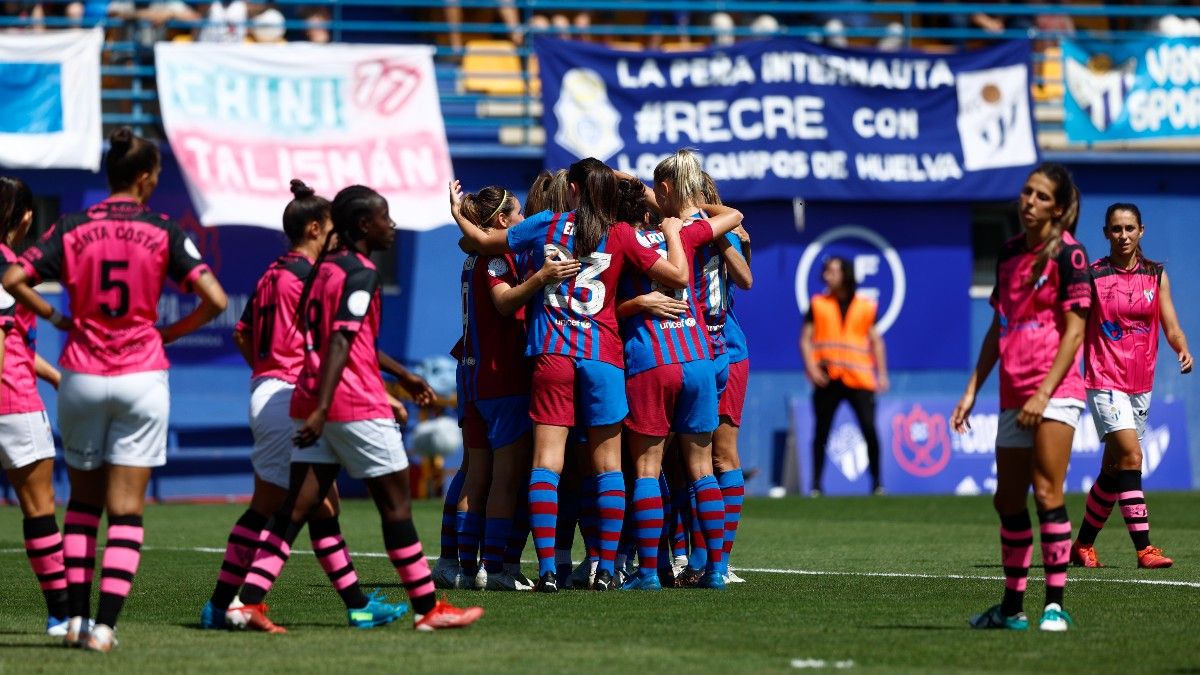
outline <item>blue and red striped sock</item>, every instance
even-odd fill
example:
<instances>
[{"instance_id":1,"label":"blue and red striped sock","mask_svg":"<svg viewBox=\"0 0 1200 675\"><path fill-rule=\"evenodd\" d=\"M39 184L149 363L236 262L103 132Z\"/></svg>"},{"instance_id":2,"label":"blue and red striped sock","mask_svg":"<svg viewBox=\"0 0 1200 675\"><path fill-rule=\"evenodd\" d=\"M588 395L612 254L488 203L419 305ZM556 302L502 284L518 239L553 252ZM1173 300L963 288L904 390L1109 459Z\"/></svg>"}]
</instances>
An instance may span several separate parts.
<instances>
[{"instance_id":1,"label":"blue and red striped sock","mask_svg":"<svg viewBox=\"0 0 1200 675\"><path fill-rule=\"evenodd\" d=\"M707 555L705 570L709 572L716 571L723 558L725 518L724 502L715 477L709 475L702 477L694 482L697 501L698 520L704 536Z\"/></svg>"},{"instance_id":2,"label":"blue and red striped sock","mask_svg":"<svg viewBox=\"0 0 1200 675\"><path fill-rule=\"evenodd\" d=\"M503 568L505 549L511 537L513 522L512 518L487 518L485 523L484 538L482 553L483 565L489 575L501 572Z\"/></svg>"},{"instance_id":3,"label":"blue and red striped sock","mask_svg":"<svg viewBox=\"0 0 1200 675\"><path fill-rule=\"evenodd\" d=\"M479 571L479 546L484 524L484 519L479 513L465 512L458 512L456 531L458 543L458 560L464 575L472 577Z\"/></svg>"},{"instance_id":4,"label":"blue and red striped sock","mask_svg":"<svg viewBox=\"0 0 1200 675\"><path fill-rule=\"evenodd\" d=\"M708 551L705 538L705 532L699 514L697 499L697 480L688 486L689 508L687 522L687 533L689 538L690 548L688 567L701 572L706 569L708 560Z\"/></svg>"},{"instance_id":5,"label":"blue and red striped sock","mask_svg":"<svg viewBox=\"0 0 1200 675\"><path fill-rule=\"evenodd\" d=\"M724 553L718 571L727 575L730 556L740 521L744 497L744 478L742 470L738 468L718 474L716 478L723 498L725 508L724 531Z\"/></svg>"},{"instance_id":6,"label":"blue and red striped sock","mask_svg":"<svg viewBox=\"0 0 1200 675\"><path fill-rule=\"evenodd\" d=\"M558 505L558 496L557 491L560 478L559 473L543 468L534 468L531 473L529 488L529 503L530 521L539 567L538 576L555 572L554 548Z\"/></svg>"},{"instance_id":7,"label":"blue and red striped sock","mask_svg":"<svg viewBox=\"0 0 1200 675\"><path fill-rule=\"evenodd\" d=\"M622 526L624 522L626 493L623 477L620 470L598 474L598 494L597 501L600 535L600 559L598 568L615 576L615 558L619 544Z\"/></svg>"},{"instance_id":8,"label":"blue and red striped sock","mask_svg":"<svg viewBox=\"0 0 1200 675\"><path fill-rule=\"evenodd\" d=\"M465 479L465 471L458 470L445 490L445 498L443 508L440 547L441 545L440 558L446 560L457 560L458 554L458 546L456 530L457 524L457 506Z\"/></svg>"},{"instance_id":9,"label":"blue and red striped sock","mask_svg":"<svg viewBox=\"0 0 1200 675\"><path fill-rule=\"evenodd\" d=\"M652 478L638 478L634 485L633 503L637 527L637 544L642 574L656 573L658 566L659 545L663 530L664 514L659 482Z\"/></svg>"}]
</instances>

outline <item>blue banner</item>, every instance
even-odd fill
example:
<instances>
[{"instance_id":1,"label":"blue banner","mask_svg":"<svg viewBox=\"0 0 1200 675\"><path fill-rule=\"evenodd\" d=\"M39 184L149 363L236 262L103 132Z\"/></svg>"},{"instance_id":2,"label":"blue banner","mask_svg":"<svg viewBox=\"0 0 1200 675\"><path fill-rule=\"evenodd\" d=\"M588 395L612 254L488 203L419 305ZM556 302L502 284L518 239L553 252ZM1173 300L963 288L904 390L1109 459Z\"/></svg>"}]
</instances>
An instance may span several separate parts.
<instances>
[{"instance_id":1,"label":"blue banner","mask_svg":"<svg viewBox=\"0 0 1200 675\"><path fill-rule=\"evenodd\" d=\"M1062 43L1065 127L1069 140L1083 142L1126 140L1161 137L1195 136L1200 134L1200 70L1196 66L1200 56L1200 38L1149 38L1143 40L1123 42L1064 39Z\"/></svg>"},{"instance_id":2,"label":"blue banner","mask_svg":"<svg viewBox=\"0 0 1200 675\"><path fill-rule=\"evenodd\" d=\"M628 52L584 42L540 39L535 43L542 85L547 167L563 167L581 157L592 156L648 180L659 159L685 145L701 149L706 170L737 200L793 198L900 200L979 200L1012 198L1038 158L1029 95L1029 42L1012 42L977 51L950 54L834 49L798 39L753 40L702 52Z\"/></svg>"},{"instance_id":3,"label":"blue banner","mask_svg":"<svg viewBox=\"0 0 1200 675\"><path fill-rule=\"evenodd\" d=\"M733 310L745 333L754 369L801 369L803 365L797 343L811 297L826 290L820 275L827 257L842 256L853 262L860 293L878 302L877 327L885 342L890 369L967 369L971 362L969 335L971 262L970 207L964 204L893 204L884 211L870 204L818 202L794 211L792 202L748 202L743 205L746 226L752 237L755 281L752 292L733 291ZM799 219L801 230L790 226Z\"/></svg>"},{"instance_id":4,"label":"blue banner","mask_svg":"<svg viewBox=\"0 0 1200 675\"><path fill-rule=\"evenodd\" d=\"M882 481L890 494L991 494L996 487L995 438L998 420L998 399L980 398L970 419L971 430L959 436L949 428L949 419L958 399L944 396L904 397L883 397L879 400L877 424L881 446ZM1147 490L1186 490L1192 488L1185 406L1182 401L1153 401L1143 444L1143 484ZM865 444L847 404L837 413L827 449L823 486L826 494L867 494L870 487ZM1104 446L1086 409L1076 431L1066 481L1067 492L1087 492L1098 475ZM806 495L810 487L813 418L809 399L796 399L793 403L793 427L802 491Z\"/></svg>"},{"instance_id":5,"label":"blue banner","mask_svg":"<svg viewBox=\"0 0 1200 675\"><path fill-rule=\"evenodd\" d=\"M13 134L39 134L61 132L63 127L62 66L58 63L10 63L0 63L0 86L5 92L5 96L0 98L0 133Z\"/></svg>"}]
</instances>

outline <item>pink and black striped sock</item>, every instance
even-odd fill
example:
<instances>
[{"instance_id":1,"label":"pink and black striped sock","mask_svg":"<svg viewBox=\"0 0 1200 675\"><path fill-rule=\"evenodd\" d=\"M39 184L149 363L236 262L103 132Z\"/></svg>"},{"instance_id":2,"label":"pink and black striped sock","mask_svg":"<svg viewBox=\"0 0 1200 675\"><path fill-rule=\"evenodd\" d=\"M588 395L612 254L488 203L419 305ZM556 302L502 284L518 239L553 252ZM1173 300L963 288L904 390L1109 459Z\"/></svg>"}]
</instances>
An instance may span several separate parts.
<instances>
[{"instance_id":1,"label":"pink and black striped sock","mask_svg":"<svg viewBox=\"0 0 1200 675\"><path fill-rule=\"evenodd\" d=\"M382 526L384 542L390 560L399 575L409 597L415 614L427 614L436 605L435 590L429 565L424 556L421 543L411 518L397 522L384 522Z\"/></svg>"},{"instance_id":2,"label":"pink and black striped sock","mask_svg":"<svg viewBox=\"0 0 1200 675\"><path fill-rule=\"evenodd\" d=\"M26 518L23 522L23 529L25 549L31 568L37 578L47 606L48 616L56 618L68 618L67 585L64 559L63 540L56 523L54 513L45 516Z\"/></svg>"},{"instance_id":3,"label":"pink and black striped sock","mask_svg":"<svg viewBox=\"0 0 1200 675\"><path fill-rule=\"evenodd\" d=\"M1100 531L1104 526L1113 508L1117 498L1118 486L1117 478L1102 472L1090 489L1086 500L1085 515L1077 537L1077 542L1084 547L1093 545Z\"/></svg>"},{"instance_id":4,"label":"pink and black striped sock","mask_svg":"<svg viewBox=\"0 0 1200 675\"><path fill-rule=\"evenodd\" d=\"M269 530L265 530L256 552L254 560L246 577L240 599L246 604L261 604L273 586L290 556L293 544L304 523L294 523L288 517L276 515L276 521Z\"/></svg>"},{"instance_id":5,"label":"pink and black striped sock","mask_svg":"<svg viewBox=\"0 0 1200 675\"><path fill-rule=\"evenodd\" d=\"M72 500L68 504L64 520L64 535L63 539L64 561L68 595L68 614L73 617L90 617L90 598L95 570L98 528L103 508Z\"/></svg>"},{"instance_id":6,"label":"pink and black striped sock","mask_svg":"<svg viewBox=\"0 0 1200 675\"><path fill-rule=\"evenodd\" d=\"M101 569L99 598L96 623L115 627L119 615L130 592L133 580L139 567L144 536L143 517L139 515L114 516L110 514L108 518L107 539Z\"/></svg>"},{"instance_id":7,"label":"pink and black striped sock","mask_svg":"<svg viewBox=\"0 0 1200 675\"><path fill-rule=\"evenodd\" d=\"M1000 516L1000 537L1003 569L1005 577L1005 589L1002 605L1002 611L1005 616L1013 616L1023 611L1023 602L1027 584L1028 571L1031 563L1033 546L1032 524L1027 509L1018 513Z\"/></svg>"},{"instance_id":8,"label":"pink and black striped sock","mask_svg":"<svg viewBox=\"0 0 1200 675\"><path fill-rule=\"evenodd\" d=\"M247 509L233 526L227 539L227 544L216 586L210 599L211 604L218 610L226 610L236 596L244 581L257 549L262 532L268 521L268 517L251 510Z\"/></svg>"},{"instance_id":9,"label":"pink and black striped sock","mask_svg":"<svg viewBox=\"0 0 1200 675\"><path fill-rule=\"evenodd\" d=\"M348 609L356 609L364 607L369 603L362 591L346 544L341 532L338 518L336 517L310 520L308 526L313 551L321 567Z\"/></svg>"},{"instance_id":10,"label":"pink and black striped sock","mask_svg":"<svg viewBox=\"0 0 1200 675\"><path fill-rule=\"evenodd\" d=\"M1062 606L1065 587L1067 582L1067 572L1070 555L1072 527L1071 528L1065 505L1048 511L1039 511L1041 545L1046 581L1046 604L1056 603Z\"/></svg>"},{"instance_id":11,"label":"pink and black striped sock","mask_svg":"<svg viewBox=\"0 0 1200 675\"><path fill-rule=\"evenodd\" d=\"M1142 487L1142 476L1139 470L1123 470L1118 473L1117 479L1120 508L1135 550L1139 551L1151 545L1148 512Z\"/></svg>"}]
</instances>

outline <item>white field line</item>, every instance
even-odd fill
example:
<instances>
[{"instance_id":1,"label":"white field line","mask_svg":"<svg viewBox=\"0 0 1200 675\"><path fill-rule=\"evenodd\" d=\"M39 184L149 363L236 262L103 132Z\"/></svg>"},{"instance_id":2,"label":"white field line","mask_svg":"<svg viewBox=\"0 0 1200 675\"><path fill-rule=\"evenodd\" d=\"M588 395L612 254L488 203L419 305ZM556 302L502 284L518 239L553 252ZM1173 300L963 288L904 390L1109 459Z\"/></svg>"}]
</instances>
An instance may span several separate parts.
<instances>
[{"instance_id":1,"label":"white field line","mask_svg":"<svg viewBox=\"0 0 1200 675\"><path fill-rule=\"evenodd\" d=\"M767 568L758 568L734 566L738 572L808 576L830 576L886 578L938 579L993 581L1004 580L1004 576L990 575L938 574L881 571L877 572ZM1135 579L1083 577L1072 576L1069 583L1105 583L1179 587L1200 589L1200 582L1162 579ZM225 548L203 547L143 547L143 551L158 551L221 554L225 553ZM352 558L387 558L387 553L373 552L351 551ZM24 554L24 548L0 549L0 554ZM292 552L312 555L311 551L304 548L300 548ZM1042 580L1042 577L1030 575L1029 579L1035 581ZM523 560L522 563L533 563L537 561ZM430 560L437 560L435 556L426 556Z\"/></svg>"}]
</instances>

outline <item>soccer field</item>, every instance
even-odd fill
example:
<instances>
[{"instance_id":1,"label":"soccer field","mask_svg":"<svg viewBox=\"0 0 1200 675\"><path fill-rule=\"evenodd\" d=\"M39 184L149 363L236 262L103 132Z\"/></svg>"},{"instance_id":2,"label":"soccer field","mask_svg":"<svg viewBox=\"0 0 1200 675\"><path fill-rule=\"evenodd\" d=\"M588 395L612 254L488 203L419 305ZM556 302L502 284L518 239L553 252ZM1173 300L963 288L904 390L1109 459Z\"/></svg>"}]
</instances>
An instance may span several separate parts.
<instances>
[{"instance_id":1,"label":"soccer field","mask_svg":"<svg viewBox=\"0 0 1200 675\"><path fill-rule=\"evenodd\" d=\"M785 672L799 669L1032 671L1111 672L1196 672L1200 667L1200 529L1196 494L1150 494L1154 541L1178 562L1169 570L1139 570L1121 519L1116 515L1096 545L1105 569L1072 569L1066 603L1077 624L1066 634L970 631L966 618L999 600L1001 589L997 523L988 498L920 497L748 500L733 562L747 582L725 591L667 590L661 593L564 591L558 594L450 592L454 603L483 605L487 613L477 625L462 631L417 635L407 617L396 625L365 631L345 627L345 613L301 536L293 560L268 600L273 618L291 631L283 636L198 630L198 614L214 583L227 531L242 506L180 505L150 507L143 564L119 627L120 646L108 655L68 650L41 634L45 608L23 554L19 510L0 509L0 566L5 580L0 612L0 672L78 672L82 669L121 672L555 672ZM380 587L393 599L403 598L403 588L383 553L377 517L369 502L349 502L342 524L365 589ZM440 503L422 501L414 506L427 553L437 555ZM1040 553L1035 550L1027 608L1033 623L1041 613ZM1075 521L1082 515L1082 495L1072 495L1067 503Z\"/></svg>"}]
</instances>

